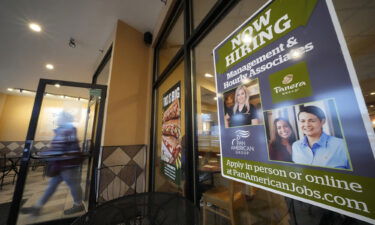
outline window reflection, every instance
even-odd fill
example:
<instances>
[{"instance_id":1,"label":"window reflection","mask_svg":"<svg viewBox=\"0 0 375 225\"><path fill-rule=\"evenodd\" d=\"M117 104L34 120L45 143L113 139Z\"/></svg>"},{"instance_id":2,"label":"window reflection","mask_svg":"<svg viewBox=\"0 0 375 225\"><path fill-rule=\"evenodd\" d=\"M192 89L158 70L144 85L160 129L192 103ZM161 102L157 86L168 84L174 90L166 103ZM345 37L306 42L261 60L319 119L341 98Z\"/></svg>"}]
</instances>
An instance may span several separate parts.
<instances>
[{"instance_id":1,"label":"window reflection","mask_svg":"<svg viewBox=\"0 0 375 225\"><path fill-rule=\"evenodd\" d=\"M165 40L159 49L158 56L158 75L160 75L170 62L176 54L183 44L184 38L183 13L182 11L179 16L173 27Z\"/></svg>"},{"instance_id":2,"label":"window reflection","mask_svg":"<svg viewBox=\"0 0 375 225\"><path fill-rule=\"evenodd\" d=\"M205 1L197 0L193 0L193 24L194 28L198 26L199 24L207 14L217 1L218 0L203 0Z\"/></svg>"},{"instance_id":3,"label":"window reflection","mask_svg":"<svg viewBox=\"0 0 375 225\"><path fill-rule=\"evenodd\" d=\"M375 34L374 30L375 22L375 2L373 1L360 0L356 1L346 1L334 0L334 5L349 49L362 91L372 124L372 127L375 128L375 43Z\"/></svg>"}]
</instances>

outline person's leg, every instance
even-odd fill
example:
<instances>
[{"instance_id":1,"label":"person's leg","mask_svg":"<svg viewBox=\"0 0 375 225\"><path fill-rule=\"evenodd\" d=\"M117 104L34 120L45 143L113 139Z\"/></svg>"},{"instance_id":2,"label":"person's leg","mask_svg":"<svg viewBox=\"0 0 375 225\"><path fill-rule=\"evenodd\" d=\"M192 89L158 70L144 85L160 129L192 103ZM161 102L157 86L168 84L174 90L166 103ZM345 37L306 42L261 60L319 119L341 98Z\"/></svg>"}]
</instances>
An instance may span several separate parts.
<instances>
[{"instance_id":1,"label":"person's leg","mask_svg":"<svg viewBox=\"0 0 375 225\"><path fill-rule=\"evenodd\" d=\"M67 215L83 211L84 210L84 206L82 202L81 176L80 169L79 167L76 167L65 170L62 174L63 178L69 187L74 201L73 207L64 211L64 214Z\"/></svg>"},{"instance_id":2,"label":"person's leg","mask_svg":"<svg viewBox=\"0 0 375 225\"><path fill-rule=\"evenodd\" d=\"M37 207L41 207L46 203L56 190L56 189L58 186L62 181L63 180L61 175L56 175L58 176L51 177L50 181L49 182L48 186L43 195L37 202L35 206Z\"/></svg>"},{"instance_id":3,"label":"person's leg","mask_svg":"<svg viewBox=\"0 0 375 225\"><path fill-rule=\"evenodd\" d=\"M49 181L48 186L43 195L36 203L34 206L30 207L21 208L20 212L23 213L27 214L31 214L35 216L39 215L40 211L43 206L53 194L60 183L61 183L62 179L61 175L56 175L58 176L51 177Z\"/></svg>"},{"instance_id":4,"label":"person's leg","mask_svg":"<svg viewBox=\"0 0 375 225\"><path fill-rule=\"evenodd\" d=\"M62 178L66 183L69 187L74 201L74 204L78 205L82 203L82 194L81 181L81 177L80 168L78 167L74 167L62 171L61 174Z\"/></svg>"}]
</instances>

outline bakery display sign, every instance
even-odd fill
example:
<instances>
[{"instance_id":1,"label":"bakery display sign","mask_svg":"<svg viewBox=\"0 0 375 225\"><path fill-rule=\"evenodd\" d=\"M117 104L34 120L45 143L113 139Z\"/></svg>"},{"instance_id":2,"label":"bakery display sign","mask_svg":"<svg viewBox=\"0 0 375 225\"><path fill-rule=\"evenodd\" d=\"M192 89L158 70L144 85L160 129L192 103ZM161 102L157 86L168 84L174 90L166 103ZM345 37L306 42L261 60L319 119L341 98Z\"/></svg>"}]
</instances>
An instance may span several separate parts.
<instances>
[{"instance_id":1,"label":"bakery display sign","mask_svg":"<svg viewBox=\"0 0 375 225\"><path fill-rule=\"evenodd\" d=\"M221 166L224 177L255 186L279 194L318 206L375 224L375 173L374 134L356 74L331 0L274 0L267 3L235 30L213 50L215 66L218 114L220 130Z\"/></svg>"},{"instance_id":2,"label":"bakery display sign","mask_svg":"<svg viewBox=\"0 0 375 225\"><path fill-rule=\"evenodd\" d=\"M181 175L181 156L182 152L181 139L182 141L181 132L181 122L180 118L181 114L180 101L180 82L178 82L163 95L162 102L163 109L162 118L161 157L161 165L162 174L166 175L170 179L175 183L178 184L180 183Z\"/></svg>"}]
</instances>

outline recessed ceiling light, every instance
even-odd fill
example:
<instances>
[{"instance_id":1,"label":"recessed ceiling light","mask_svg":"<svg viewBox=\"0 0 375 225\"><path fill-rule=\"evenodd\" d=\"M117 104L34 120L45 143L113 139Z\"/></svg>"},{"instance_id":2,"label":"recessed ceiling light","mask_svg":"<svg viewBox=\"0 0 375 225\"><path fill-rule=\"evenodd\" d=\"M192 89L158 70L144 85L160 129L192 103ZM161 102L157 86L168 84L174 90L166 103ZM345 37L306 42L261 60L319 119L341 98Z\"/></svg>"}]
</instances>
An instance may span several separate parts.
<instances>
[{"instance_id":1,"label":"recessed ceiling light","mask_svg":"<svg viewBox=\"0 0 375 225\"><path fill-rule=\"evenodd\" d=\"M14 89L12 88L7 88L8 91L14 91Z\"/></svg>"},{"instance_id":2,"label":"recessed ceiling light","mask_svg":"<svg viewBox=\"0 0 375 225\"><path fill-rule=\"evenodd\" d=\"M290 51L290 56L291 54L292 58L296 59L300 58L303 54L304 53L300 50L298 49L294 49Z\"/></svg>"},{"instance_id":3,"label":"recessed ceiling light","mask_svg":"<svg viewBox=\"0 0 375 225\"><path fill-rule=\"evenodd\" d=\"M60 84L56 83L54 86L58 88L60 87Z\"/></svg>"},{"instance_id":4,"label":"recessed ceiling light","mask_svg":"<svg viewBox=\"0 0 375 225\"><path fill-rule=\"evenodd\" d=\"M36 94L32 91L24 90L23 91L22 93L25 94Z\"/></svg>"},{"instance_id":5,"label":"recessed ceiling light","mask_svg":"<svg viewBox=\"0 0 375 225\"><path fill-rule=\"evenodd\" d=\"M55 67L51 64L46 64L46 68L50 70L53 70L54 68Z\"/></svg>"},{"instance_id":6,"label":"recessed ceiling light","mask_svg":"<svg viewBox=\"0 0 375 225\"><path fill-rule=\"evenodd\" d=\"M241 80L242 84L248 84L251 80L248 78L243 79Z\"/></svg>"},{"instance_id":7,"label":"recessed ceiling light","mask_svg":"<svg viewBox=\"0 0 375 225\"><path fill-rule=\"evenodd\" d=\"M253 39L251 35L249 34L244 33L242 36L241 41L242 39L242 41L245 45L249 45L252 41Z\"/></svg>"},{"instance_id":8,"label":"recessed ceiling light","mask_svg":"<svg viewBox=\"0 0 375 225\"><path fill-rule=\"evenodd\" d=\"M29 28L34 31L37 32L41 32L42 29L40 25L36 23L29 23Z\"/></svg>"},{"instance_id":9,"label":"recessed ceiling light","mask_svg":"<svg viewBox=\"0 0 375 225\"><path fill-rule=\"evenodd\" d=\"M210 78L214 77L213 76L212 74L206 73L205 72L204 76Z\"/></svg>"}]
</instances>

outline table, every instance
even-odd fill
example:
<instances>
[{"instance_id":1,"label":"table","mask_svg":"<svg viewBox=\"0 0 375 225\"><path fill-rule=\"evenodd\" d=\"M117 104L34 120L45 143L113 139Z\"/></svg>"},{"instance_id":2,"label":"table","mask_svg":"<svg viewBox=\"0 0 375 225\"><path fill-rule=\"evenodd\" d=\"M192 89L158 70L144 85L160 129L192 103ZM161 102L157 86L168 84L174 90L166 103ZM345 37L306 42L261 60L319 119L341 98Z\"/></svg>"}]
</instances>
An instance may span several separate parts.
<instances>
[{"instance_id":1,"label":"table","mask_svg":"<svg viewBox=\"0 0 375 225\"><path fill-rule=\"evenodd\" d=\"M211 180L211 185L214 185L214 174L216 173L220 173L221 171L220 164L206 164L198 168L199 174L199 182L201 183L209 179Z\"/></svg>"},{"instance_id":2,"label":"table","mask_svg":"<svg viewBox=\"0 0 375 225\"><path fill-rule=\"evenodd\" d=\"M198 208L191 202L185 198L175 193L147 192L148 193L143 193L125 196L105 203L90 211L73 222L72 225L124 225L130 224L139 225L200 225L200 216Z\"/></svg>"},{"instance_id":3,"label":"table","mask_svg":"<svg viewBox=\"0 0 375 225\"><path fill-rule=\"evenodd\" d=\"M199 171L206 172L213 172L211 173L221 172L220 164L206 164L204 165L200 167L199 166Z\"/></svg>"}]
</instances>

